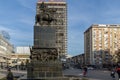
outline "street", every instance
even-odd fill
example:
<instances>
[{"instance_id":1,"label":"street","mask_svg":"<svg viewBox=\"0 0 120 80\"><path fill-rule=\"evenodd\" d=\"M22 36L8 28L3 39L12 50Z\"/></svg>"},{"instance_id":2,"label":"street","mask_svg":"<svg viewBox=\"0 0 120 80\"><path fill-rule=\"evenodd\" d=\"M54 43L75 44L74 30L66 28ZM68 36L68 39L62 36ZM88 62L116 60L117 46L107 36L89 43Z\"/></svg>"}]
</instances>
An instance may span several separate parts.
<instances>
[{"instance_id":1,"label":"street","mask_svg":"<svg viewBox=\"0 0 120 80\"><path fill-rule=\"evenodd\" d=\"M25 71L16 70L12 70L14 77L17 78L21 77L27 74L27 72ZM0 69L0 79L6 76L7 72L7 70Z\"/></svg>"},{"instance_id":2,"label":"street","mask_svg":"<svg viewBox=\"0 0 120 80\"><path fill-rule=\"evenodd\" d=\"M104 70L88 70L88 73L86 77L83 77L82 74L82 70L78 69L70 68L71 69L67 69L63 71L64 76L72 77L83 78L88 78L90 80L112 80L111 76L110 75L110 71ZM22 76L27 74L26 73L25 71L12 71L15 77L19 76L22 77ZM5 77L6 73L6 70L0 70L0 78ZM117 80L117 73L116 75L116 80Z\"/></svg>"},{"instance_id":3,"label":"street","mask_svg":"<svg viewBox=\"0 0 120 80\"><path fill-rule=\"evenodd\" d=\"M111 76L110 75L110 71L104 70L88 70L88 72L87 77L84 77L89 79L90 80L112 80ZM78 69L71 68L63 71L64 75L72 76L72 75L77 77L84 78L83 75L82 77L82 70ZM117 76L118 77L116 72L116 80L117 80Z\"/></svg>"}]
</instances>

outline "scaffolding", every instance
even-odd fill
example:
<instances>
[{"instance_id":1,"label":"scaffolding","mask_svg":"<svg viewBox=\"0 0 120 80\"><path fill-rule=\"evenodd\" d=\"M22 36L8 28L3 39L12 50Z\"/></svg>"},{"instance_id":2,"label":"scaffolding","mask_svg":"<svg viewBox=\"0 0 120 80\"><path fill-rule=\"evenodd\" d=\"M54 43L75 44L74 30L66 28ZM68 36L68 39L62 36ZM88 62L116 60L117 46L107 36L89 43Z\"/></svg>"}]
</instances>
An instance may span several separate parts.
<instances>
[{"instance_id":1,"label":"scaffolding","mask_svg":"<svg viewBox=\"0 0 120 80\"><path fill-rule=\"evenodd\" d=\"M46 14L50 14L48 15L52 18L51 19L53 18L53 21L50 23L49 24L50 27L56 30L55 35L56 33L56 39L55 43L57 48L58 48L58 51L60 55L64 55L67 54L67 6L65 2L61 2L63 3L59 2L52 3L50 2L51 3L45 2L44 2L44 6L45 5L47 9L46 8L46 12L49 12ZM49 25L44 23L46 23L46 21L42 21L42 19L38 19L42 16L40 15L43 14L42 8L41 10L40 7L42 3L43 2L39 2L37 5L37 10L36 21L36 25L39 24L39 25L37 26L41 26L36 29L34 30L39 30L39 29L41 27L44 26L45 27ZM39 41L39 40L43 38L35 37L36 38L34 39ZM44 43L45 43L45 41L43 42L39 42L39 44L38 43L36 44L40 45ZM39 32L34 34L38 34L42 32L37 31ZM45 0L39 0L41 1L47 1ZM43 18L45 16L43 15L42 15ZM50 11L54 11L54 13L52 12ZM59 0L60 2L62 0ZM50 1L52 0L47 0ZM53 1L58 1L56 0ZM38 32L36 31L34 31L36 32ZM36 43L36 41L34 42ZM42 23L42 26L41 25Z\"/></svg>"}]
</instances>

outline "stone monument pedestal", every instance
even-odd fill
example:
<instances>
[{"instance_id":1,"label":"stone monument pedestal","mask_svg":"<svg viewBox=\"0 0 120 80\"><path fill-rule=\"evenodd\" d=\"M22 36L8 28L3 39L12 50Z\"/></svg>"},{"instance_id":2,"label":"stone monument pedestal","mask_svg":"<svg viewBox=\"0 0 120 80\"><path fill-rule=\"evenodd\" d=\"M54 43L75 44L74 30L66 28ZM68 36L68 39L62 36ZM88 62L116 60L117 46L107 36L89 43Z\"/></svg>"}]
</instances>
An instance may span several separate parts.
<instances>
[{"instance_id":1,"label":"stone monument pedestal","mask_svg":"<svg viewBox=\"0 0 120 80\"><path fill-rule=\"evenodd\" d=\"M68 78L64 77L63 78L62 69L62 64L57 58L57 50L54 48L37 48L33 47L31 50L31 61L28 65L27 70L27 79L20 79L23 80L69 80Z\"/></svg>"},{"instance_id":2,"label":"stone monument pedestal","mask_svg":"<svg viewBox=\"0 0 120 80\"><path fill-rule=\"evenodd\" d=\"M69 80L69 78L65 77L63 77L62 73L62 69L61 62L57 61L50 61L46 62L31 62L28 66L28 68L27 73L28 71L27 75L27 79L20 79L23 80Z\"/></svg>"},{"instance_id":3,"label":"stone monument pedestal","mask_svg":"<svg viewBox=\"0 0 120 80\"><path fill-rule=\"evenodd\" d=\"M46 62L33 62L28 65L28 70L27 77L32 79L33 78L37 78L35 79L40 78L45 78L50 77L48 78L57 77L62 77L62 67L60 62L58 61L50 61Z\"/></svg>"}]
</instances>

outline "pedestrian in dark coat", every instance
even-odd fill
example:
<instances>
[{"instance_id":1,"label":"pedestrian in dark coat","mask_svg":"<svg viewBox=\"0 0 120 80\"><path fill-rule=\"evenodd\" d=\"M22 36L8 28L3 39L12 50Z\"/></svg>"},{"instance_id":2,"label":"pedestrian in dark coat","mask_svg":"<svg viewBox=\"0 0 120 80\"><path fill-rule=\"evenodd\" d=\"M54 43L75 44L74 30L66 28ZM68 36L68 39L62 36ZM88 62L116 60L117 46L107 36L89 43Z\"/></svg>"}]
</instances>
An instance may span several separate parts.
<instances>
[{"instance_id":1,"label":"pedestrian in dark coat","mask_svg":"<svg viewBox=\"0 0 120 80\"><path fill-rule=\"evenodd\" d=\"M120 63L118 63L116 70L116 71L118 75L118 79L120 80Z\"/></svg>"},{"instance_id":2,"label":"pedestrian in dark coat","mask_svg":"<svg viewBox=\"0 0 120 80\"><path fill-rule=\"evenodd\" d=\"M120 80L120 67L119 67L115 69L117 70L116 71L118 75L119 80Z\"/></svg>"},{"instance_id":3,"label":"pedestrian in dark coat","mask_svg":"<svg viewBox=\"0 0 120 80\"><path fill-rule=\"evenodd\" d=\"M84 77L88 74L87 73L88 70L86 65L83 69L83 75Z\"/></svg>"},{"instance_id":4,"label":"pedestrian in dark coat","mask_svg":"<svg viewBox=\"0 0 120 80\"><path fill-rule=\"evenodd\" d=\"M112 80L115 80L115 69L112 69L111 72L111 74L110 74L112 78Z\"/></svg>"},{"instance_id":5,"label":"pedestrian in dark coat","mask_svg":"<svg viewBox=\"0 0 120 80\"><path fill-rule=\"evenodd\" d=\"M10 69L8 69L7 80L14 80L13 75L13 74Z\"/></svg>"}]
</instances>

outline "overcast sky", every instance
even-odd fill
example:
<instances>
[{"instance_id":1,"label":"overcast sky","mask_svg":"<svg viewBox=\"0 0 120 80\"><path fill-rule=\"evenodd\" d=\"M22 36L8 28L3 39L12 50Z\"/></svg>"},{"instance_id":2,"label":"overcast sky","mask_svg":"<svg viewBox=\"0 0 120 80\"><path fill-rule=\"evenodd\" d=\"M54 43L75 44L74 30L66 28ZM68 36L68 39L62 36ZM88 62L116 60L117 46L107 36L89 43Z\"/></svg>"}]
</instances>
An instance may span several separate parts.
<instances>
[{"instance_id":1,"label":"overcast sky","mask_svg":"<svg viewBox=\"0 0 120 80\"><path fill-rule=\"evenodd\" d=\"M120 24L120 0L67 0L68 8L68 53L71 55L77 55L83 53L84 53L84 31L88 28L93 24ZM26 46L33 45L33 28L35 21L36 8L36 4L37 0L0 0L0 30L4 30L10 33L11 38L10 42L16 46Z\"/></svg>"}]
</instances>

